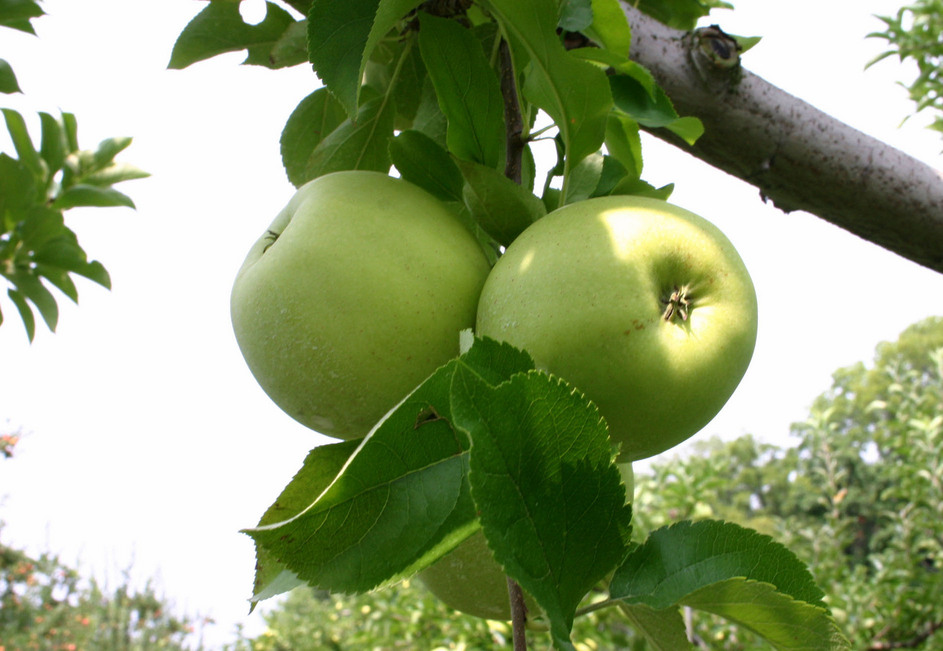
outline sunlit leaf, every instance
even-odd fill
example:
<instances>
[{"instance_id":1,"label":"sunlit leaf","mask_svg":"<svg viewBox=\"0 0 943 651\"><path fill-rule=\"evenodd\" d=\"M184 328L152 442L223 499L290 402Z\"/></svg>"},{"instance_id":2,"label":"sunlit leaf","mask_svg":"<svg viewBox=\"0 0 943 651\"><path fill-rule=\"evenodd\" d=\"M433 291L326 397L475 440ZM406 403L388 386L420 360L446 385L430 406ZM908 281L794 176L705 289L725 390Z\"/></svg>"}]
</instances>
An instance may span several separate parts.
<instances>
[{"instance_id":1,"label":"sunlit leaf","mask_svg":"<svg viewBox=\"0 0 943 651\"><path fill-rule=\"evenodd\" d=\"M266 2L266 15L262 22L252 26L246 23L239 12L239 3L228 0L213 0L184 28L174 45L168 67L172 69L182 69L197 62L228 52L249 51L245 64L272 66L271 53L279 44L285 33L296 21L290 14L271 2Z\"/></svg>"}]
</instances>

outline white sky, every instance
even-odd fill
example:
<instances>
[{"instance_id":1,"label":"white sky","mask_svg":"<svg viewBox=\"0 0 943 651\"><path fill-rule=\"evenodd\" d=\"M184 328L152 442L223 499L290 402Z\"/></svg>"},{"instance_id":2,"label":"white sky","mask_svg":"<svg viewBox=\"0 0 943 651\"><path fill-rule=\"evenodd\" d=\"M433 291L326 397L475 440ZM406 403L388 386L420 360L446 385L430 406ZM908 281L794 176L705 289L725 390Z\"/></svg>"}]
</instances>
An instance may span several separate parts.
<instances>
[{"instance_id":1,"label":"white sky","mask_svg":"<svg viewBox=\"0 0 943 651\"><path fill-rule=\"evenodd\" d=\"M260 631L260 615L246 616L254 559L252 544L238 529L254 524L314 445L326 441L281 413L260 390L245 367L231 333L228 312L229 287L245 252L293 192L281 169L277 140L288 114L318 83L306 65L279 72L237 66L244 56L226 55L179 72L165 70L175 36L204 5L192 0L44 0L47 16L34 22L41 38L0 31L0 56L11 62L27 95L0 99L1 104L25 112L39 139L35 110L75 112L82 146L91 147L106 136L131 135L136 141L119 159L148 170L152 178L123 184L139 208L72 211L68 218L89 255L103 262L113 276L113 292L80 280L80 308L64 302L57 335L38 327L36 341L29 346L12 304L0 298L6 321L0 329L0 429L22 428L26 434L15 459L0 464L2 540L38 552L48 548L112 581L128 564L139 581L151 575L177 607L217 619L207 639L216 644L229 638L236 621ZM943 278L806 214L785 215L760 202L757 190L651 139L646 139L646 180L678 183L672 200L713 220L732 239L752 272L760 300L760 335L752 366L734 398L700 436L752 434L785 445L789 423L803 418L812 399L827 387L835 368L870 358L875 345L927 315L943 313ZM882 49L882 42L863 38L881 25L870 15L896 12L896 1L862 0L853 4L806 0L737 0L735 12L716 12L712 20L731 33L764 36L764 41L745 56L745 67L831 114L940 168L943 143L918 117L897 128L912 105L894 81L912 74L890 59L866 72L862 66Z\"/></svg>"}]
</instances>

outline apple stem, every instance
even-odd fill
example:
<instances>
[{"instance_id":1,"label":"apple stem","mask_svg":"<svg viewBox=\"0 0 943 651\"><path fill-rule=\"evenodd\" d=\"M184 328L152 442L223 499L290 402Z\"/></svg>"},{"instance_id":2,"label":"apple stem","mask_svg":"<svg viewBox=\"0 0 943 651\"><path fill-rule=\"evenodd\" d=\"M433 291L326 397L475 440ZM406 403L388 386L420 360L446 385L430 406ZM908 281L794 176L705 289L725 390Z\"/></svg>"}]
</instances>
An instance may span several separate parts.
<instances>
[{"instance_id":1,"label":"apple stem","mask_svg":"<svg viewBox=\"0 0 943 651\"><path fill-rule=\"evenodd\" d=\"M683 321L687 320L691 306L691 299L688 297L689 289L687 285L679 287L675 286L672 292L668 298L661 302L667 306L662 316L665 321L671 321L676 315Z\"/></svg>"},{"instance_id":2,"label":"apple stem","mask_svg":"<svg viewBox=\"0 0 943 651\"><path fill-rule=\"evenodd\" d=\"M512 629L513 651L526 651L527 647L526 632L526 625L527 609L525 604L523 591L518 583L508 576L507 581L512 619Z\"/></svg>"}]
</instances>

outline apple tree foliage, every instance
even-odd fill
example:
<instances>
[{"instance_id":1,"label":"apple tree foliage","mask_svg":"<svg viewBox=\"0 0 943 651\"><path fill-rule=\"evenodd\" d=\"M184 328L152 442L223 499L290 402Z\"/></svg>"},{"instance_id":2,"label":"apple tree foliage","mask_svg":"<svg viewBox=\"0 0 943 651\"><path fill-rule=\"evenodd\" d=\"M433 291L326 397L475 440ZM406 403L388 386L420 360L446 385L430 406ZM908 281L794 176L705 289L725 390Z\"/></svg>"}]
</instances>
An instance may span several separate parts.
<instances>
[{"instance_id":1,"label":"apple tree foliage","mask_svg":"<svg viewBox=\"0 0 943 651\"><path fill-rule=\"evenodd\" d=\"M56 330L59 312L54 288L75 302L79 298L72 274L81 276L110 288L110 276L101 262L88 259L75 234L65 223L64 211L78 207L135 207L130 197L112 188L115 183L146 177L146 173L130 165L116 162L115 157L131 144L131 137L105 139L93 150L81 149L78 142L76 116L65 111L58 117L44 112L39 114L40 135L38 145L29 132L26 119L14 109L2 108L4 119L14 152L0 154L0 274L7 284L7 297L19 313L31 342L35 335L37 311L50 330ZM31 21L44 13L36 0L0 0L0 26L35 34ZM22 92L11 65L0 58L0 92L7 94Z\"/></svg>"},{"instance_id":2,"label":"apple tree foliage","mask_svg":"<svg viewBox=\"0 0 943 651\"><path fill-rule=\"evenodd\" d=\"M632 514L604 425L594 406L566 384L537 370L528 355L509 346L468 337L462 355L438 369L363 439L317 446L250 534L257 547L257 570L252 599L254 603L304 584L334 593L360 593L392 585L424 569L480 529L512 582L534 597L543 612L550 641L559 650L575 649L571 631L578 616L608 607L658 649L688 647L682 608L707 611L756 631L777 649L849 647L805 565L781 543L752 529L719 520L677 523L657 529L640 542L632 541ZM168 65L179 69L225 52L247 51L245 63L273 68L312 64L311 91L290 114L280 142L288 180L297 186L330 172L353 169L395 172L441 199L464 218L493 257L529 224L560 205L615 193L666 197L672 188L655 188L644 181L639 126L663 128L692 143L704 130L695 116L680 116L648 71L627 56L633 35L618 0L290 0L266 3L265 18L252 25L243 20L238 0L211 0L181 32ZM638 6L671 26L689 29L717 3L700 0L646 0ZM550 143L557 156L545 178L538 178L533 149L538 142Z\"/></svg>"},{"instance_id":3,"label":"apple tree foliage","mask_svg":"<svg viewBox=\"0 0 943 651\"><path fill-rule=\"evenodd\" d=\"M897 56L901 62L908 60L917 65L917 76L906 86L918 112L927 110L934 116L930 128L943 133L943 2L939 0L918 0L901 7L893 16L878 16L886 28L869 36L887 41L889 49L873 60L871 64L891 56Z\"/></svg>"}]
</instances>

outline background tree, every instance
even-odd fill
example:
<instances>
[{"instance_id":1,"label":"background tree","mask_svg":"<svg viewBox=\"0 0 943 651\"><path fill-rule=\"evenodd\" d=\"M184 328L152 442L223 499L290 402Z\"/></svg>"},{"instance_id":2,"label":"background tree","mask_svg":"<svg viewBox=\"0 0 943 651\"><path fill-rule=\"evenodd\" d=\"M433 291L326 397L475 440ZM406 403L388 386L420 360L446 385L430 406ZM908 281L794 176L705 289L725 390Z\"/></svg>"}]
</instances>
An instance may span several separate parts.
<instances>
[{"instance_id":1,"label":"background tree","mask_svg":"<svg viewBox=\"0 0 943 651\"><path fill-rule=\"evenodd\" d=\"M149 583L140 588L131 586L127 572L116 587L110 588L94 578L87 578L51 553L35 555L0 541L0 651L146 651L157 650L178 651L202 649L201 630L206 622L174 613L174 606ZM0 434L0 459L10 459L20 438L19 434Z\"/></svg>"},{"instance_id":2,"label":"background tree","mask_svg":"<svg viewBox=\"0 0 943 651\"><path fill-rule=\"evenodd\" d=\"M904 6L894 16L878 16L887 26L883 31L875 32L869 36L886 40L889 46L888 50L874 60L872 64L886 57L895 56L901 61L910 61L917 65L918 76L908 84L904 84L916 106L916 112L927 111L934 117L930 128L943 132L943 4L938 0L917 0Z\"/></svg>"}]
</instances>

